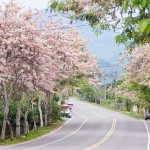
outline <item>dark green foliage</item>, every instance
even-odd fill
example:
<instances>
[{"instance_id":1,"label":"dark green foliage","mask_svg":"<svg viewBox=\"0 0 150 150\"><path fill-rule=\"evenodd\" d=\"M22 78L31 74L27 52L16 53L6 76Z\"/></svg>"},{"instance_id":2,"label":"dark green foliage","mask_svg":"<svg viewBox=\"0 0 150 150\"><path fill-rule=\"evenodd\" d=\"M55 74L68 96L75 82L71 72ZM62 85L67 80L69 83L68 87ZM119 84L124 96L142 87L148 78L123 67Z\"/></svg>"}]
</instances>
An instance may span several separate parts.
<instances>
[{"instance_id":1,"label":"dark green foliage","mask_svg":"<svg viewBox=\"0 0 150 150\"><path fill-rule=\"evenodd\" d=\"M54 96L54 101L58 102L59 100L59 96L54 95L56 96Z\"/></svg>"},{"instance_id":2,"label":"dark green foliage","mask_svg":"<svg viewBox=\"0 0 150 150\"><path fill-rule=\"evenodd\" d=\"M51 115L52 119L52 123L54 122L58 122L56 121L60 120L60 113L61 109L60 105L57 105L59 104L55 101L54 100L52 115L51 113L52 117Z\"/></svg>"},{"instance_id":3,"label":"dark green foliage","mask_svg":"<svg viewBox=\"0 0 150 150\"><path fill-rule=\"evenodd\" d=\"M90 85L84 85L86 86L83 85L78 91L79 95L82 97L84 97L84 99L91 102L95 102L95 95L93 87Z\"/></svg>"},{"instance_id":4,"label":"dark green foliage","mask_svg":"<svg viewBox=\"0 0 150 150\"><path fill-rule=\"evenodd\" d=\"M68 81L69 80L65 79L60 81L59 80L59 84L62 86L66 85Z\"/></svg>"},{"instance_id":5,"label":"dark green foliage","mask_svg":"<svg viewBox=\"0 0 150 150\"><path fill-rule=\"evenodd\" d=\"M150 102L150 88L147 86L136 83L131 83L130 88L135 90L139 90L140 92L138 96L139 96L139 98L144 100Z\"/></svg>"},{"instance_id":6,"label":"dark green foliage","mask_svg":"<svg viewBox=\"0 0 150 150\"><path fill-rule=\"evenodd\" d=\"M17 106L17 102L15 99L13 102L12 100L9 106L9 110L8 119L11 123L12 127L15 128L16 124L16 118Z\"/></svg>"},{"instance_id":7,"label":"dark green foliage","mask_svg":"<svg viewBox=\"0 0 150 150\"><path fill-rule=\"evenodd\" d=\"M34 120L36 120L37 124L39 121L39 112L37 107L33 107L33 109L32 107L28 116L28 120L30 125L31 130L33 127ZM43 110L44 110L43 106L42 109Z\"/></svg>"},{"instance_id":8,"label":"dark green foliage","mask_svg":"<svg viewBox=\"0 0 150 150\"><path fill-rule=\"evenodd\" d=\"M38 96L34 96L36 97L34 98L31 105L30 106L30 111L28 115L28 121L30 130L34 128L34 121L36 121L38 127L40 125L39 112L37 104L38 104ZM9 110L8 119L10 122L15 136L16 124L16 116L18 104L17 98L13 100L12 100L9 105ZM23 97L25 98L21 100L21 117L20 119L21 133L24 133L24 115L27 109L28 102L27 97ZM58 122L59 119L60 121L60 106L57 104L58 96L55 96L54 99L53 111L51 116L52 122ZM2 101L0 101L0 130L2 127L2 123L4 114L4 110ZM45 110L44 103L43 101L41 105L42 107L43 117ZM7 130L6 133L6 138L9 137L9 130Z\"/></svg>"}]
</instances>

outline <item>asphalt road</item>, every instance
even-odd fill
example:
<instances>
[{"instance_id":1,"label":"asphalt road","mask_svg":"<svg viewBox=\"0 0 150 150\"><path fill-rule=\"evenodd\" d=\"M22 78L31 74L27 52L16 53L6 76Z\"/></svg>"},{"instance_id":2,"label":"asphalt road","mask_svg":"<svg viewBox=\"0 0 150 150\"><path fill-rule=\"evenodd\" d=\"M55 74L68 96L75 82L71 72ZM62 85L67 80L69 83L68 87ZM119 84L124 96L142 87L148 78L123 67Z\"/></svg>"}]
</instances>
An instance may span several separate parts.
<instances>
[{"instance_id":1,"label":"asphalt road","mask_svg":"<svg viewBox=\"0 0 150 150\"><path fill-rule=\"evenodd\" d=\"M150 121L138 120L117 113L86 103L73 99L74 106L72 112L72 119L67 119L64 125L55 131L42 137L32 141L12 146L0 147L0 150L149 150L150 142L150 137L149 133L150 129Z\"/></svg>"}]
</instances>

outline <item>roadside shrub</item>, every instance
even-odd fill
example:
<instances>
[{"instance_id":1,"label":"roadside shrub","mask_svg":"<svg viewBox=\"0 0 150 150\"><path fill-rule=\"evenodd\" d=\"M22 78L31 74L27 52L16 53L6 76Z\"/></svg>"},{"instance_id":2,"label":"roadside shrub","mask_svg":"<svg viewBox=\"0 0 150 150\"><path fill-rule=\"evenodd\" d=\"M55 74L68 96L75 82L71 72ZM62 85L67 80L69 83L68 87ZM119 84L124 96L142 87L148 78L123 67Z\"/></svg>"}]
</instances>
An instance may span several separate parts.
<instances>
[{"instance_id":1,"label":"roadside shrub","mask_svg":"<svg viewBox=\"0 0 150 150\"><path fill-rule=\"evenodd\" d=\"M55 101L54 101L52 113L51 115L52 119L52 123L57 122L59 119L60 121L60 115L61 109L60 105L57 105L59 104Z\"/></svg>"}]
</instances>

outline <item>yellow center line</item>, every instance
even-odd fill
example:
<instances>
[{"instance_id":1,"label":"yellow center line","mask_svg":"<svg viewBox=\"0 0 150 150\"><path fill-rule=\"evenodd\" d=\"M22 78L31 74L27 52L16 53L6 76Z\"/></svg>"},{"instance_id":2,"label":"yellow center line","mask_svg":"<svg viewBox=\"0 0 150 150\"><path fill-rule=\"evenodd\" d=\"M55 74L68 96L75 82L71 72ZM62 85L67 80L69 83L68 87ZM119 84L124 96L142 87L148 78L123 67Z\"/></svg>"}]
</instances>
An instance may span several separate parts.
<instances>
[{"instance_id":1,"label":"yellow center line","mask_svg":"<svg viewBox=\"0 0 150 150\"><path fill-rule=\"evenodd\" d=\"M113 122L111 128L107 134L106 133L105 137L95 144L83 150L91 150L99 146L108 140L108 139L112 134L114 131L116 124L116 119L113 119Z\"/></svg>"}]
</instances>

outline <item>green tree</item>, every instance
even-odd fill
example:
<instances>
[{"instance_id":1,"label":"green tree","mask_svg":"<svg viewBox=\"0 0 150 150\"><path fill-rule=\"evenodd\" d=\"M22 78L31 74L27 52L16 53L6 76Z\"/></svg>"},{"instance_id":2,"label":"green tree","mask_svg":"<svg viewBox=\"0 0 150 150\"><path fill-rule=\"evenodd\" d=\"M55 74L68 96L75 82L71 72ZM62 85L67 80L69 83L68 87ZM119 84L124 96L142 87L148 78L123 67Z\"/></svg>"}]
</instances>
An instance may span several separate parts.
<instances>
[{"instance_id":1,"label":"green tree","mask_svg":"<svg viewBox=\"0 0 150 150\"><path fill-rule=\"evenodd\" d=\"M123 43L127 46L126 47L131 49L135 47L137 45L145 44L150 42L150 1L148 0L117 0L113 1L105 0L98 0L100 1L95 0L91 1L87 0L87 2L71 0L61 0L63 1L55 0L50 0L49 5L52 11L62 12L66 14L71 18L71 23L74 19L75 20L87 21L97 33L99 33L103 30L109 29L120 30L120 34L116 36L116 42L119 43Z\"/></svg>"},{"instance_id":2,"label":"green tree","mask_svg":"<svg viewBox=\"0 0 150 150\"><path fill-rule=\"evenodd\" d=\"M78 92L80 96L84 98L86 100L91 102L95 102L95 97L96 99L94 89L91 85L87 83L88 84L83 84L77 92Z\"/></svg>"}]
</instances>

